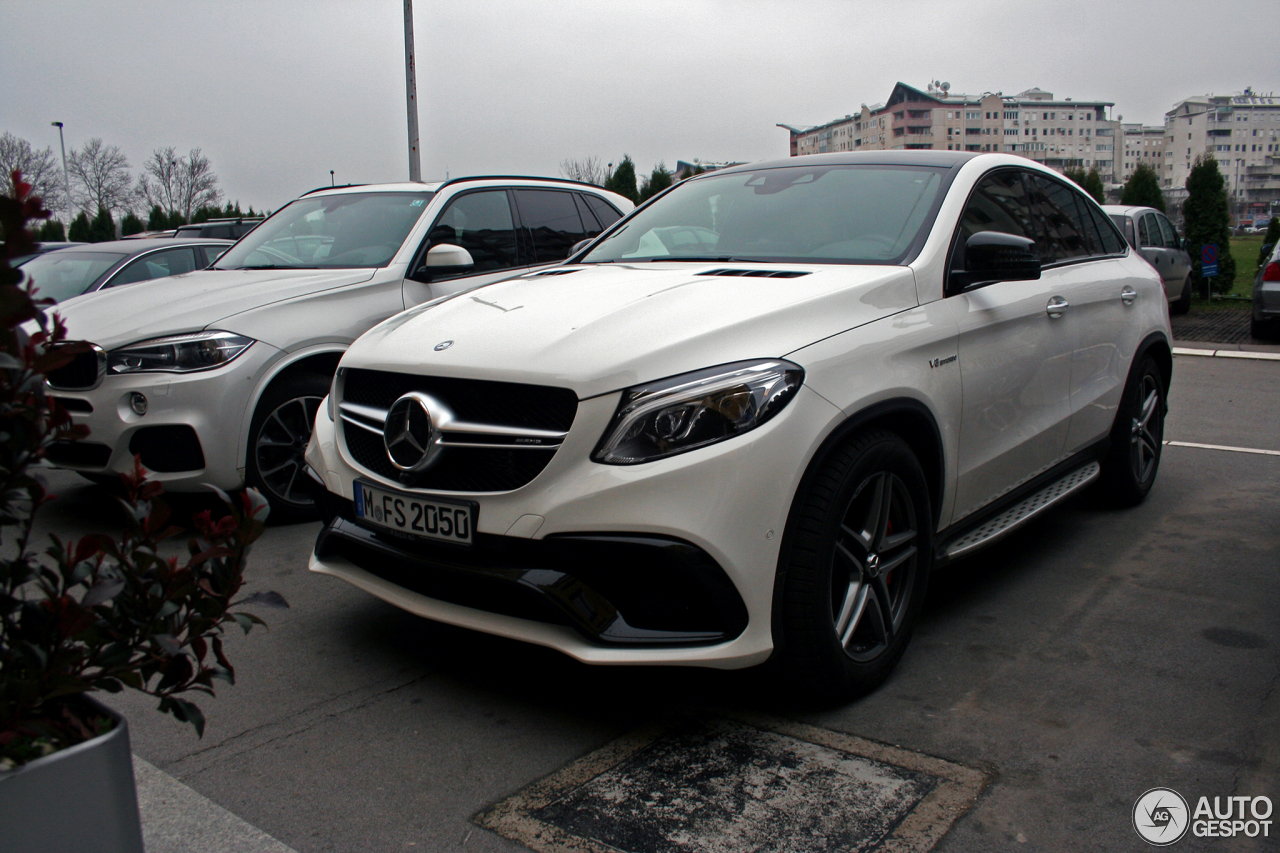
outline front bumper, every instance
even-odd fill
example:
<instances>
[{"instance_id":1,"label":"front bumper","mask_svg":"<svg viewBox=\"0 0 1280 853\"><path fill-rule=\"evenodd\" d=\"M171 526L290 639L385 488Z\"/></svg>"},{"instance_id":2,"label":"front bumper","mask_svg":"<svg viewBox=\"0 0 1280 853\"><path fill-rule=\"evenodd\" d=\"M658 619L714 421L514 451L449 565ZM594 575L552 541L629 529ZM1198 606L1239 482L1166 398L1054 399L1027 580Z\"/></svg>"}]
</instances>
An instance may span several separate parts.
<instances>
[{"instance_id":1,"label":"front bumper","mask_svg":"<svg viewBox=\"0 0 1280 853\"><path fill-rule=\"evenodd\" d=\"M617 406L617 394L581 401L570 434L545 469L530 484L510 492L464 495L480 505L475 544L469 548L408 541L359 528L349 514L354 479L379 480L351 465L339 451L335 426L321 411L306 458L331 495L320 504L335 521L321 533L309 569L339 577L401 608L435 620L555 648L587 663L700 665L734 669L764 662L773 650L771 615L779 547L794 493L806 463L840 412L804 387L783 412L763 426L733 440L635 467L591 463L589 456ZM396 482L385 487L410 492Z\"/></svg>"},{"instance_id":2,"label":"front bumper","mask_svg":"<svg viewBox=\"0 0 1280 853\"><path fill-rule=\"evenodd\" d=\"M68 408L74 423L89 426L89 436L82 441L60 443L51 448L47 458L56 466L88 474L107 475L132 472L135 454L141 456L151 479L162 482L169 491L193 490L209 485L232 490L244 485L244 457L242 445L246 415L257 380L280 351L258 341L224 367L191 373L146 373L104 376L97 387L86 390L47 389L47 393ZM148 403L145 415L137 415L129 405L132 394L141 393Z\"/></svg>"}]
</instances>

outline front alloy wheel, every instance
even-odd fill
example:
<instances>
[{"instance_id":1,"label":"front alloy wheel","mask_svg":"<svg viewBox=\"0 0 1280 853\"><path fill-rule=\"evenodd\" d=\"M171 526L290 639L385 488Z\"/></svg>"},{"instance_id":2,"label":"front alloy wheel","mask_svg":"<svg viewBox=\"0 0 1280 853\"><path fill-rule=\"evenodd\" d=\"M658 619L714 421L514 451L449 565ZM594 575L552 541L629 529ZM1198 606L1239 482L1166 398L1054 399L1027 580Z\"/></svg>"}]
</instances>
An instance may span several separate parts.
<instances>
[{"instance_id":1,"label":"front alloy wheel","mask_svg":"<svg viewBox=\"0 0 1280 853\"><path fill-rule=\"evenodd\" d=\"M320 375L304 374L287 380L269 389L257 406L250 430L248 456L248 484L263 493L269 504L271 521L287 523L312 519L316 512L312 488L305 470L304 454L310 439L316 415L328 390L329 380Z\"/></svg>"},{"instance_id":2,"label":"front alloy wheel","mask_svg":"<svg viewBox=\"0 0 1280 853\"><path fill-rule=\"evenodd\" d=\"M845 700L872 690L888 676L906 649L924 597L932 550L930 497L923 471L909 446L894 433L876 431L859 435L821 459L797 501L780 560L777 597L779 612L775 626L779 661L804 693L825 700Z\"/></svg>"},{"instance_id":3,"label":"front alloy wheel","mask_svg":"<svg viewBox=\"0 0 1280 853\"><path fill-rule=\"evenodd\" d=\"M855 492L844 514L836 541L831 572L833 626L845 653L854 661L870 662L889 648L902 627L917 567L917 521L912 500L903 480L891 471L879 471L864 480Z\"/></svg>"}]
</instances>

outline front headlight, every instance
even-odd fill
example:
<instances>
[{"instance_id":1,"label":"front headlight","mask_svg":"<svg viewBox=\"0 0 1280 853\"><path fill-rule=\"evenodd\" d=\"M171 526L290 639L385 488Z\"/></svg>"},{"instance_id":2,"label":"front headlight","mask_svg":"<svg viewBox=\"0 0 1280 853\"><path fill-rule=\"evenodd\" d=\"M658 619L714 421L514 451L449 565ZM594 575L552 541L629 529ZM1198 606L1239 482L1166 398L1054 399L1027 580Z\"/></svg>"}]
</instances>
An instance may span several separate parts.
<instances>
[{"instance_id":1,"label":"front headlight","mask_svg":"<svg viewBox=\"0 0 1280 853\"><path fill-rule=\"evenodd\" d=\"M191 372L219 367L233 360L254 343L253 339L223 331L207 331L146 340L111 351L108 355L108 373L113 374L148 372Z\"/></svg>"},{"instance_id":2,"label":"front headlight","mask_svg":"<svg viewBox=\"0 0 1280 853\"><path fill-rule=\"evenodd\" d=\"M617 412L591 459L597 462L622 465L642 463L671 456L728 439L758 427L778 413L795 395L803 382L804 372L799 366L779 359L730 363L625 390Z\"/></svg>"}]
</instances>

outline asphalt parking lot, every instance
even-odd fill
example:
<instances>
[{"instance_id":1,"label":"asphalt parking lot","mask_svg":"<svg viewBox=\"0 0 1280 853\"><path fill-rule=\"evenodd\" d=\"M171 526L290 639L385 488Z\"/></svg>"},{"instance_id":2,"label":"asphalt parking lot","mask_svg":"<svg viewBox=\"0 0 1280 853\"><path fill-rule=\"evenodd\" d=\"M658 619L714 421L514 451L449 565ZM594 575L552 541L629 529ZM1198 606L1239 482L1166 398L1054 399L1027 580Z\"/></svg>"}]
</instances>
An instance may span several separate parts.
<instances>
[{"instance_id":1,"label":"asphalt parking lot","mask_svg":"<svg viewBox=\"0 0 1280 853\"><path fill-rule=\"evenodd\" d=\"M278 590L292 609L262 612L271 629L227 643L238 681L202 705L209 719L204 738L154 711L147 696L107 696L130 720L149 850L374 851L409 850L850 850L1146 850L1131 824L1134 802L1151 787L1171 787L1194 806L1199 797L1280 795L1280 360L1178 356L1160 478L1145 505L1126 511L1104 510L1081 496L990 549L934 575L923 621L903 663L882 690L842 708L812 708L791 703L759 672L587 667L545 650L429 623L305 569L318 524L269 528L250 565L250 590ZM113 527L113 508L107 495L67 473L49 477L60 497L43 510L43 528L65 534ZM1265 838L1183 837L1174 850L1280 850L1280 814Z\"/></svg>"}]
</instances>

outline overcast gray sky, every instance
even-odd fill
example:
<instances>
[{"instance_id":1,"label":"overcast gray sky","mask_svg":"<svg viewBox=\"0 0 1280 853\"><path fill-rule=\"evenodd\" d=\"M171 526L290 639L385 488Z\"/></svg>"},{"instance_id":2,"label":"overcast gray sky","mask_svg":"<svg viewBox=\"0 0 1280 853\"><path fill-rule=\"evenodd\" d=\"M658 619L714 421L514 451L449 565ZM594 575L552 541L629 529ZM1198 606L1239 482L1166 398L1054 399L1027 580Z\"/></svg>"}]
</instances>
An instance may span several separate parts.
<instances>
[{"instance_id":1,"label":"overcast gray sky","mask_svg":"<svg viewBox=\"0 0 1280 853\"><path fill-rule=\"evenodd\" d=\"M897 80L922 88L932 79L949 81L953 92L1014 94L1036 85L1062 98L1112 100L1125 120L1159 124L1176 101L1195 95L1280 90L1275 0L1013 2L1009 0L593 0L414 0L423 175L427 180L469 174L558 174L561 160L595 155L607 163L630 153L641 172L682 159L750 161L787 155L787 133L775 124L819 124L886 98ZM156 147L203 148L228 200L271 210L336 175L338 183L404 180L408 175L402 0L0 0L0 129L59 151L55 120L63 121L69 148L95 136L122 148L135 171Z\"/></svg>"}]
</instances>

